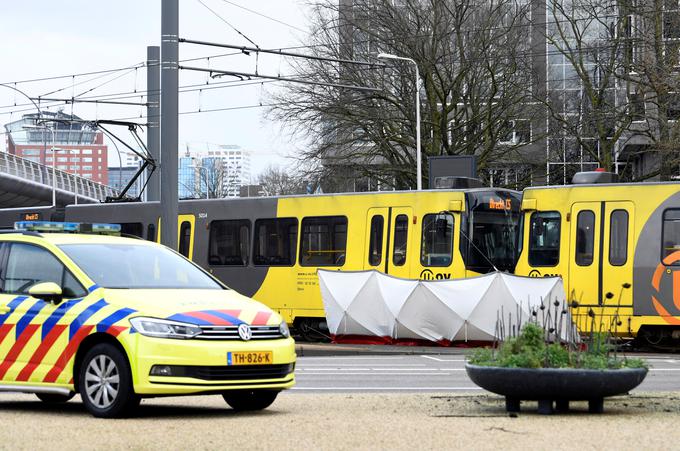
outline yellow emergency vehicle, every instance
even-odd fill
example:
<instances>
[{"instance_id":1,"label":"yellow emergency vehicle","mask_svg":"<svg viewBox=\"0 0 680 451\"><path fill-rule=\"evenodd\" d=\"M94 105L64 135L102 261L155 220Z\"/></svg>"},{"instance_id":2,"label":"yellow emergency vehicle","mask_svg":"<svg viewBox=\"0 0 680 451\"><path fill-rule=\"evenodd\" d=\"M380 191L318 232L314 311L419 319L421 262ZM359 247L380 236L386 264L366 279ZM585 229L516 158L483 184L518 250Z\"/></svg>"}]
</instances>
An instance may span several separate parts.
<instances>
[{"instance_id":1,"label":"yellow emergency vehicle","mask_svg":"<svg viewBox=\"0 0 680 451\"><path fill-rule=\"evenodd\" d=\"M16 230L3 230L0 237L0 391L35 393L44 402L66 402L78 392L87 408L96 417L117 417L131 413L142 398L163 395L221 394L229 405L236 410L259 410L269 406L280 391L294 385L295 348L286 324L279 315L265 306L230 289L184 257L156 243L110 235L120 230L118 225L26 222L17 224ZM87 228L93 234L45 232L82 232Z\"/></svg>"}]
</instances>

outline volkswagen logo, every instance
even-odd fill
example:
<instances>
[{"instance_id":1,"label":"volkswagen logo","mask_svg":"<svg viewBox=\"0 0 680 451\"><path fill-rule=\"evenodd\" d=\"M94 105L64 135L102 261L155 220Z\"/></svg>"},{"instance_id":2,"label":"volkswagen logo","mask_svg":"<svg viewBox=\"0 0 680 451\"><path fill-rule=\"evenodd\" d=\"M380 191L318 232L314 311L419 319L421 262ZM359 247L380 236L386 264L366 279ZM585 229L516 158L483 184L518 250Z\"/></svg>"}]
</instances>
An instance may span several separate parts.
<instances>
[{"instance_id":1,"label":"volkswagen logo","mask_svg":"<svg viewBox=\"0 0 680 451\"><path fill-rule=\"evenodd\" d=\"M251 340L252 336L252 332L250 326L247 324L243 323L239 325L238 329L238 333L241 339L245 341Z\"/></svg>"}]
</instances>

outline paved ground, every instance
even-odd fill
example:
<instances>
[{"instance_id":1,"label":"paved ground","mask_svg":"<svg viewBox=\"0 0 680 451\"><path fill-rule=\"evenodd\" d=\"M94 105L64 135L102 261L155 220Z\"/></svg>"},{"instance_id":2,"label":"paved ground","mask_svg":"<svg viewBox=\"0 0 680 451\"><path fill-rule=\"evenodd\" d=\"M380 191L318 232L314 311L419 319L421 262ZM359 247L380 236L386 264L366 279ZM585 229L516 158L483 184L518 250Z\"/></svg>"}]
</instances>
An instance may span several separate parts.
<instances>
[{"instance_id":1,"label":"paved ground","mask_svg":"<svg viewBox=\"0 0 680 451\"><path fill-rule=\"evenodd\" d=\"M551 416L536 415L536 403L523 403L521 414L511 417L504 411L503 398L476 389L466 377L463 368L464 352L459 349L439 353L430 348L415 354L401 355L388 350L327 348L324 352L309 352L298 360L298 388L281 394L271 408L259 413L236 414L217 396L151 399L143 401L134 418L122 420L98 420L86 413L78 397L63 405L45 405L31 395L0 394L0 449L53 449L66 446L70 449L216 449L352 449L585 449L676 449L680 440L680 377L680 355L649 355L652 370L642 387L629 396L607 399L603 415L588 415L586 403L574 404L570 413Z\"/></svg>"},{"instance_id":2,"label":"paved ground","mask_svg":"<svg viewBox=\"0 0 680 451\"><path fill-rule=\"evenodd\" d=\"M578 410L565 415L547 417L534 414L535 404L526 406L527 411L513 418L505 415L501 398L484 395L414 394L314 394L289 392L281 395L270 409L256 414L234 414L217 396L144 400L136 418L121 420L97 420L86 414L77 398L62 406L56 407L43 405L30 395L4 395L0 397L0 421L3 431L0 448L9 449L116 449L267 449L288 450L317 449L344 450L367 449L411 450L416 449L631 449L676 449L680 440L680 393L657 395L639 395L607 401L603 415L587 415L585 405L576 406Z\"/></svg>"}]
</instances>

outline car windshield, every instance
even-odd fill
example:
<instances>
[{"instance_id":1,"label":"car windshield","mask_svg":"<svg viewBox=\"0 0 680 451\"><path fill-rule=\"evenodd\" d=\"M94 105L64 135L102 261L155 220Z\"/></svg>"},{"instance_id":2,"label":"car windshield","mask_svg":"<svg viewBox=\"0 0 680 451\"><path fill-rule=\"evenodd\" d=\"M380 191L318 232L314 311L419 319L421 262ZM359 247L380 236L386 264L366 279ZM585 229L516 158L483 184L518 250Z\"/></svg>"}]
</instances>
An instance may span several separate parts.
<instances>
[{"instance_id":1,"label":"car windshield","mask_svg":"<svg viewBox=\"0 0 680 451\"><path fill-rule=\"evenodd\" d=\"M104 288L135 289L168 288L177 289L219 289L223 287L193 264L166 248L158 246L131 244L111 244L93 243L91 244L71 244L58 246L97 284Z\"/></svg>"}]
</instances>

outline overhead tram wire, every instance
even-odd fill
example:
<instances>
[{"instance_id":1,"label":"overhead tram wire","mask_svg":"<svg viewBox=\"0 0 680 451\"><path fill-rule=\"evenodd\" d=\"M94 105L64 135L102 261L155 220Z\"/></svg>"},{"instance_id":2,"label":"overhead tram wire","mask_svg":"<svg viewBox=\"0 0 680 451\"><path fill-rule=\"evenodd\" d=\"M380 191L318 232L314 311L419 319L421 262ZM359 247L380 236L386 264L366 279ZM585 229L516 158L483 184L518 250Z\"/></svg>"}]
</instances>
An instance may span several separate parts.
<instances>
[{"instance_id":1,"label":"overhead tram wire","mask_svg":"<svg viewBox=\"0 0 680 451\"><path fill-rule=\"evenodd\" d=\"M225 81L213 83L206 86L204 83L181 86L179 93L187 93L218 89L225 89L250 85L257 85L275 83L279 80L250 80L246 81L238 80ZM148 91L139 91L136 93L131 92L112 93L86 97L87 98L75 99L67 98L50 101L55 103L43 105L44 108L48 108L58 106L70 101L83 102L89 100L87 103L104 103L105 100L117 100L133 98L137 98ZM0 112L0 115L6 115L14 113L19 113L34 110L31 108L27 109L23 109ZM5 105L0 108L14 108L15 105ZM17 106L30 106L30 103L16 105ZM140 106L137 102L130 106ZM91 100L99 100L99 102L95 101Z\"/></svg>"},{"instance_id":2,"label":"overhead tram wire","mask_svg":"<svg viewBox=\"0 0 680 451\"><path fill-rule=\"evenodd\" d=\"M260 78L284 81L304 84L324 86L346 89L351 89L363 91L380 92L383 90L379 88L362 86L349 85L330 83L320 82L290 78L278 76L257 74L258 73L248 73L195 67L183 66L179 66L179 70L186 70L203 72L207 72L211 74L217 74L217 76L232 76L250 79L255 78Z\"/></svg>"},{"instance_id":3,"label":"overhead tram wire","mask_svg":"<svg viewBox=\"0 0 680 451\"><path fill-rule=\"evenodd\" d=\"M144 62L132 66L128 66L120 68L86 72L64 75L46 77L13 81L5 83L0 83L1 84L21 84L37 82L57 80L60 79L76 77L109 73L117 72L146 66ZM71 85L67 86L71 88Z\"/></svg>"},{"instance_id":4,"label":"overhead tram wire","mask_svg":"<svg viewBox=\"0 0 680 451\"><path fill-rule=\"evenodd\" d=\"M218 47L239 50L244 54L248 55L249 52L275 54L275 55L324 61L360 65L367 65L375 67L387 67L383 64L378 62L360 61L334 58L330 58L313 55L309 55L285 51L281 50L265 49L258 47L254 48L250 47L204 41L193 40L191 39L179 38L177 42L197 45Z\"/></svg>"},{"instance_id":5,"label":"overhead tram wire","mask_svg":"<svg viewBox=\"0 0 680 451\"><path fill-rule=\"evenodd\" d=\"M208 6L201 0L197 0L199 3L207 9L214 15L226 24L237 33L240 35L253 45L257 47L259 47L256 43L226 20L219 14Z\"/></svg>"},{"instance_id":6,"label":"overhead tram wire","mask_svg":"<svg viewBox=\"0 0 680 451\"><path fill-rule=\"evenodd\" d=\"M240 5L235 3L228 0L222 0L223 2L244 10L267 19L283 25L301 32L306 33L307 31L300 28L287 23L275 18L271 17L259 12Z\"/></svg>"},{"instance_id":7,"label":"overhead tram wire","mask_svg":"<svg viewBox=\"0 0 680 451\"><path fill-rule=\"evenodd\" d=\"M277 79L255 80L250 79L246 81L242 80L235 80L212 83L209 86L204 83L181 86L179 93L188 93L216 89L224 89L248 85L267 84L279 82L286 82L287 79ZM138 91L135 93L132 91L111 93L89 96L82 99L118 100L143 97L147 91ZM0 106L0 109L11 109L4 111L0 111L0 115L8 115L31 111L35 108L22 108L25 107L30 107L32 103L24 103L22 104L12 104ZM575 82L580 82L581 78L577 76L570 77L550 79L550 83ZM59 101L42 105L45 109L59 106L65 103L66 98ZM298 81L301 79L292 79L292 81ZM251 78L256 78L253 73ZM207 69L201 69L204 73ZM19 109L13 109L17 107L23 107ZM564 88L553 88L559 90ZM97 102L86 102L89 103L99 103ZM183 88L193 88L191 89L181 89ZM77 104L79 99L75 99ZM138 104L130 106L140 106Z\"/></svg>"},{"instance_id":8,"label":"overhead tram wire","mask_svg":"<svg viewBox=\"0 0 680 451\"><path fill-rule=\"evenodd\" d=\"M180 112L177 114L182 115L186 115L207 113L227 111L232 111L252 109L264 108L281 105L283 103L272 103L268 104L262 104L244 105L229 107L222 107L210 109L192 110ZM144 115L141 116L127 117L112 119L114 120L123 121L127 120L140 119L148 119L151 117ZM140 125L147 125L145 124L137 124Z\"/></svg>"}]
</instances>

